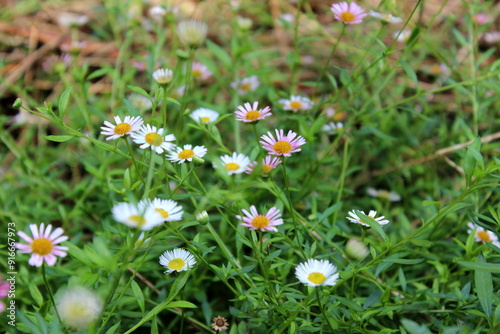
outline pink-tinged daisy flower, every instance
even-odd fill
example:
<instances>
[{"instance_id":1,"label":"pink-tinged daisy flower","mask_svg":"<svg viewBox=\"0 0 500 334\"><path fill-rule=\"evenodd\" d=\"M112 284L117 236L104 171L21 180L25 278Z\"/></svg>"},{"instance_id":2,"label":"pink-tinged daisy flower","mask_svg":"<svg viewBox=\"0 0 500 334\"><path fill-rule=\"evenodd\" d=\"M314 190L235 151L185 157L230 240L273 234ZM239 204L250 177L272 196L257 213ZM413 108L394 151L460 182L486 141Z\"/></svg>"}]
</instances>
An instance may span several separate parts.
<instances>
[{"instance_id":1,"label":"pink-tinged daisy flower","mask_svg":"<svg viewBox=\"0 0 500 334\"><path fill-rule=\"evenodd\" d=\"M272 207L265 215L259 214L254 205L250 206L250 212L244 209L242 211L245 216L238 215L235 217L243 221L242 226L247 227L251 230L271 231L276 232L278 231L276 226L283 224L283 220L279 209Z\"/></svg>"},{"instance_id":2,"label":"pink-tinged daisy flower","mask_svg":"<svg viewBox=\"0 0 500 334\"><path fill-rule=\"evenodd\" d=\"M215 122L218 118L219 117L219 113L213 110L206 108L199 108L190 113L190 117L197 122L202 124L206 124Z\"/></svg>"},{"instance_id":3,"label":"pink-tinged daisy flower","mask_svg":"<svg viewBox=\"0 0 500 334\"><path fill-rule=\"evenodd\" d=\"M367 192L370 196L375 197L377 197L381 199L392 201L400 201L402 197L398 194L394 192L381 189L375 189L371 187L367 187Z\"/></svg>"},{"instance_id":4,"label":"pink-tinged daisy flower","mask_svg":"<svg viewBox=\"0 0 500 334\"><path fill-rule=\"evenodd\" d=\"M245 154L233 152L232 156L226 155L220 157L222 165L227 171L228 175L239 174L243 173L247 167L250 163L250 160Z\"/></svg>"},{"instance_id":5,"label":"pink-tinged daisy flower","mask_svg":"<svg viewBox=\"0 0 500 334\"><path fill-rule=\"evenodd\" d=\"M337 268L327 260L322 260L310 259L306 262L302 263L297 266L295 270L295 274L298 280L305 285L313 287L318 286L331 286L335 285L336 281L339 277L339 273L336 274Z\"/></svg>"},{"instance_id":6,"label":"pink-tinged daisy flower","mask_svg":"<svg viewBox=\"0 0 500 334\"><path fill-rule=\"evenodd\" d=\"M194 62L192 66L192 76L193 76L195 80L204 81L205 81L211 78L213 74L212 73L208 68L208 67L203 64L199 62Z\"/></svg>"},{"instance_id":7,"label":"pink-tinged daisy flower","mask_svg":"<svg viewBox=\"0 0 500 334\"><path fill-rule=\"evenodd\" d=\"M100 131L102 135L108 136L106 139L107 141L117 139L131 133L138 131L143 123L142 118L138 116L134 117L129 116L125 116L123 123L118 115L114 117L116 125L114 125L110 122L104 120L104 127L100 128L104 131Z\"/></svg>"},{"instance_id":8,"label":"pink-tinged daisy flower","mask_svg":"<svg viewBox=\"0 0 500 334\"><path fill-rule=\"evenodd\" d=\"M186 162L186 161L191 162L195 156L201 158L207 153L207 149L203 146L195 146L193 149L193 146L188 144L181 147L177 147L168 153L168 157L171 162L176 162L180 164Z\"/></svg>"},{"instance_id":9,"label":"pink-tinged daisy flower","mask_svg":"<svg viewBox=\"0 0 500 334\"><path fill-rule=\"evenodd\" d=\"M344 1L331 6L331 9L334 14L334 19L341 21L346 24L357 24L362 22L363 18L367 16L365 10L354 2L349 3Z\"/></svg>"},{"instance_id":10,"label":"pink-tinged daisy flower","mask_svg":"<svg viewBox=\"0 0 500 334\"><path fill-rule=\"evenodd\" d=\"M172 149L175 145L168 142L176 140L175 135L171 134L166 135L163 133L167 132L162 128L158 129L154 126L148 124L142 126L139 131L132 134L131 136L133 140L136 144L139 144L141 149L145 149L149 147L159 154Z\"/></svg>"},{"instance_id":11,"label":"pink-tinged daisy flower","mask_svg":"<svg viewBox=\"0 0 500 334\"><path fill-rule=\"evenodd\" d=\"M16 243L16 248L20 250L20 253L32 253L28 263L33 266L40 267L45 260L48 266L54 266L58 257L65 257L67 254L68 247L64 246L57 246L57 244L66 241L69 237L61 235L64 233L63 228L57 228L51 233L52 229L52 225L48 224L46 228L43 222L39 227L35 224L30 224L30 229L34 238L32 238L20 230L18 235L29 244Z\"/></svg>"},{"instance_id":12,"label":"pink-tinged daisy flower","mask_svg":"<svg viewBox=\"0 0 500 334\"><path fill-rule=\"evenodd\" d=\"M8 281L4 281L2 277L0 275L0 299L6 298L8 296L10 288L10 284ZM2 302L0 302L0 313L2 313L6 308L5 304Z\"/></svg>"},{"instance_id":13,"label":"pink-tinged daisy flower","mask_svg":"<svg viewBox=\"0 0 500 334\"><path fill-rule=\"evenodd\" d=\"M496 234L491 231L486 230L480 226L471 222L470 221L467 225L469 228L467 232L470 234L473 233L475 238L475 241L484 243L489 242L498 247L500 247L500 243Z\"/></svg>"},{"instance_id":14,"label":"pink-tinged daisy flower","mask_svg":"<svg viewBox=\"0 0 500 334\"><path fill-rule=\"evenodd\" d=\"M290 130L286 136L284 134L284 130L275 129L276 136L276 140L273 136L271 132L269 132L265 135L261 136L262 141L260 141L264 149L268 151L272 155L289 156L293 153L301 151L299 147L305 144L306 140L301 136L297 136L297 134Z\"/></svg>"},{"instance_id":15,"label":"pink-tinged daisy flower","mask_svg":"<svg viewBox=\"0 0 500 334\"><path fill-rule=\"evenodd\" d=\"M336 123L334 122L330 122L322 126L322 131L328 134L334 134L343 129L344 127L342 122L338 122Z\"/></svg>"},{"instance_id":16,"label":"pink-tinged daisy flower","mask_svg":"<svg viewBox=\"0 0 500 334\"><path fill-rule=\"evenodd\" d=\"M258 162L256 161L252 162L246 169L245 173L250 174L255 171L260 171L260 172L263 177L267 177L273 169L275 169L281 162L280 158L278 157L266 156L262 161L262 163L259 170L258 166Z\"/></svg>"},{"instance_id":17,"label":"pink-tinged daisy flower","mask_svg":"<svg viewBox=\"0 0 500 334\"><path fill-rule=\"evenodd\" d=\"M370 225L365 223L362 219L360 219L354 210L347 213L351 216L346 218L350 221L350 222L360 224L365 226L370 227ZM373 219L383 226L389 223L389 220L385 219L384 220L385 216L377 217L376 219L377 211L371 210L367 216ZM359 211L363 214L365 214L364 211Z\"/></svg>"},{"instance_id":18,"label":"pink-tinged daisy flower","mask_svg":"<svg viewBox=\"0 0 500 334\"><path fill-rule=\"evenodd\" d=\"M239 94L243 95L248 93L249 92L254 91L259 87L260 83L259 79L256 75L252 75L252 76L231 82L230 85L232 88L237 90L238 94Z\"/></svg>"},{"instance_id":19,"label":"pink-tinged daisy flower","mask_svg":"<svg viewBox=\"0 0 500 334\"><path fill-rule=\"evenodd\" d=\"M410 30L401 30L403 31L398 31L393 34L393 37L399 42L407 42L413 32Z\"/></svg>"},{"instance_id":20,"label":"pink-tinged daisy flower","mask_svg":"<svg viewBox=\"0 0 500 334\"><path fill-rule=\"evenodd\" d=\"M266 106L266 107L262 109L258 109L258 102L254 102L253 105L247 102L242 106L238 106L238 110L233 112L236 114L236 120L244 122L256 122L265 118L271 115L270 107Z\"/></svg>"},{"instance_id":21,"label":"pink-tinged daisy flower","mask_svg":"<svg viewBox=\"0 0 500 334\"><path fill-rule=\"evenodd\" d=\"M291 110L295 112L299 111L300 110L308 110L312 109L313 105L313 103L308 97L296 95L291 95L290 99L280 99L278 102L283 106L281 107L285 110Z\"/></svg>"}]
</instances>

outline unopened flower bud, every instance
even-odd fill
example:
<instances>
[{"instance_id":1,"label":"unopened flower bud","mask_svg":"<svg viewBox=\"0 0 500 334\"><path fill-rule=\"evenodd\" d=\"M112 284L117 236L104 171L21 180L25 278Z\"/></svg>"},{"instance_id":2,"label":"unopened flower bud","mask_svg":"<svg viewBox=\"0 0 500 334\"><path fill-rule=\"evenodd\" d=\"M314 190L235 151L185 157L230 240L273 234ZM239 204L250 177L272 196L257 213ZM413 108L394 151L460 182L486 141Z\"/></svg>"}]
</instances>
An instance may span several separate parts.
<instances>
[{"instance_id":1,"label":"unopened flower bud","mask_svg":"<svg viewBox=\"0 0 500 334\"><path fill-rule=\"evenodd\" d=\"M192 159L193 164L196 166L200 166L204 164L205 162L206 161L202 158L195 155Z\"/></svg>"},{"instance_id":2,"label":"unopened flower bud","mask_svg":"<svg viewBox=\"0 0 500 334\"><path fill-rule=\"evenodd\" d=\"M361 261L369 255L369 251L366 245L361 241L357 239L353 238L350 238L346 244L345 249L347 255L352 259Z\"/></svg>"},{"instance_id":3,"label":"unopened flower bud","mask_svg":"<svg viewBox=\"0 0 500 334\"><path fill-rule=\"evenodd\" d=\"M196 213L196 218L197 222L201 224L202 225L206 225L209 221L210 220L207 211L203 211L197 214Z\"/></svg>"},{"instance_id":4,"label":"unopened flower bud","mask_svg":"<svg viewBox=\"0 0 500 334\"><path fill-rule=\"evenodd\" d=\"M17 98L13 104L13 108L20 108L22 105L22 100L19 98Z\"/></svg>"},{"instance_id":5,"label":"unopened flower bud","mask_svg":"<svg viewBox=\"0 0 500 334\"><path fill-rule=\"evenodd\" d=\"M244 17L240 16L237 16L237 23L240 29L245 30L250 30L250 29L252 26L253 21L249 18Z\"/></svg>"}]
</instances>

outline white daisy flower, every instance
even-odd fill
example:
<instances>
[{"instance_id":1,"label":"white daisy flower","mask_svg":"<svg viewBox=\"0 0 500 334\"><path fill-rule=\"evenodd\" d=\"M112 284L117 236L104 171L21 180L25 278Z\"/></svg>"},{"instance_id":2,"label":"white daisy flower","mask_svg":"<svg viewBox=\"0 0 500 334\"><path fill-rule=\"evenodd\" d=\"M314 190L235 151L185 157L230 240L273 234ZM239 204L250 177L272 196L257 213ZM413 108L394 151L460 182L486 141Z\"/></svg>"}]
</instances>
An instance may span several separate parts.
<instances>
[{"instance_id":1,"label":"white daisy flower","mask_svg":"<svg viewBox=\"0 0 500 334\"><path fill-rule=\"evenodd\" d=\"M368 12L368 16L369 15L380 20L384 22L391 23L401 23L404 21L399 17L397 17L389 13L382 13L371 10Z\"/></svg>"},{"instance_id":2,"label":"white daisy flower","mask_svg":"<svg viewBox=\"0 0 500 334\"><path fill-rule=\"evenodd\" d=\"M347 219L353 223L355 223L370 227L370 225L364 222L359 218L354 210L347 213L352 217L347 217ZM386 217L382 216L377 218L376 219L377 211L371 210L367 216L373 219L379 223L381 225L385 225L389 223L389 220L383 219ZM365 214L364 211L359 211L363 214Z\"/></svg>"},{"instance_id":3,"label":"white daisy flower","mask_svg":"<svg viewBox=\"0 0 500 334\"><path fill-rule=\"evenodd\" d=\"M154 71L152 75L155 81L160 85L166 85L172 81L173 73L174 72L170 69L166 68L161 68Z\"/></svg>"},{"instance_id":4,"label":"white daisy flower","mask_svg":"<svg viewBox=\"0 0 500 334\"><path fill-rule=\"evenodd\" d=\"M148 124L142 126L139 131L132 134L131 136L133 140L136 144L139 144L141 149L145 149L151 147L156 153L161 154L165 151L171 150L175 145L169 142L173 141L177 138L172 134L164 135L165 130L162 128L158 129L154 126Z\"/></svg>"},{"instance_id":5,"label":"white daisy flower","mask_svg":"<svg viewBox=\"0 0 500 334\"><path fill-rule=\"evenodd\" d=\"M281 107L285 110L291 110L295 112L299 111L300 110L308 110L312 109L313 105L313 103L308 97L296 95L291 95L290 99L281 99L277 102L283 106Z\"/></svg>"},{"instance_id":6,"label":"white daisy flower","mask_svg":"<svg viewBox=\"0 0 500 334\"><path fill-rule=\"evenodd\" d=\"M322 132L324 132L328 134L334 134L338 132L336 131L343 129L344 127L343 123L341 122L336 122L338 123L332 122L330 122L322 126Z\"/></svg>"},{"instance_id":7,"label":"white daisy flower","mask_svg":"<svg viewBox=\"0 0 500 334\"><path fill-rule=\"evenodd\" d=\"M312 287L319 286L331 286L335 285L336 281L339 277L339 273L336 273L337 268L328 261L324 260L309 259L308 261L300 264L296 267L295 274L297 278L300 282Z\"/></svg>"},{"instance_id":8,"label":"white daisy flower","mask_svg":"<svg viewBox=\"0 0 500 334\"><path fill-rule=\"evenodd\" d=\"M162 221L177 221L181 220L183 215L183 211L182 207L172 200L156 198L153 201L149 200L143 200L139 202L139 205L142 205L146 207L151 208L161 216Z\"/></svg>"},{"instance_id":9,"label":"white daisy flower","mask_svg":"<svg viewBox=\"0 0 500 334\"><path fill-rule=\"evenodd\" d=\"M206 124L215 122L218 118L219 117L219 113L213 110L206 108L199 108L195 110L190 114L190 117L198 123L204 123Z\"/></svg>"},{"instance_id":10,"label":"white daisy flower","mask_svg":"<svg viewBox=\"0 0 500 334\"><path fill-rule=\"evenodd\" d=\"M228 155L221 156L222 165L226 170L229 175L238 174L245 172L246 168L250 163L250 159L245 154L233 152L232 156Z\"/></svg>"},{"instance_id":11,"label":"white daisy flower","mask_svg":"<svg viewBox=\"0 0 500 334\"><path fill-rule=\"evenodd\" d=\"M409 38L411 36L412 32L411 30L404 30L402 31L398 31L393 34L393 37L399 42L406 42Z\"/></svg>"},{"instance_id":12,"label":"white daisy flower","mask_svg":"<svg viewBox=\"0 0 500 334\"><path fill-rule=\"evenodd\" d=\"M390 192L386 190L379 189L375 189L370 187L368 189L367 187L367 192L370 196L388 200L391 201L400 201L402 197L398 194L394 192Z\"/></svg>"},{"instance_id":13,"label":"white daisy flower","mask_svg":"<svg viewBox=\"0 0 500 334\"><path fill-rule=\"evenodd\" d=\"M130 227L134 228L138 228L142 230L150 230L155 227L162 224L164 220L163 218L153 207L147 206L142 203L140 203L137 205L130 203L123 202L115 205L112 209L112 213L115 220Z\"/></svg>"},{"instance_id":14,"label":"white daisy flower","mask_svg":"<svg viewBox=\"0 0 500 334\"><path fill-rule=\"evenodd\" d=\"M140 94L136 93L132 93L127 96L127 100L135 107L141 112L146 111L152 108L152 101L146 97Z\"/></svg>"},{"instance_id":15,"label":"white daisy flower","mask_svg":"<svg viewBox=\"0 0 500 334\"><path fill-rule=\"evenodd\" d=\"M175 271L179 272L188 270L192 269L196 262L195 258L190 252L180 248L176 248L176 249L169 251L164 252L159 259L159 263L167 269L164 273L171 273Z\"/></svg>"},{"instance_id":16,"label":"white daisy flower","mask_svg":"<svg viewBox=\"0 0 500 334\"><path fill-rule=\"evenodd\" d=\"M122 123L120 116L115 116L114 118L116 125L114 125L110 122L104 120L104 127L101 127L101 134L109 137L106 138L107 141L117 139L131 133L138 131L143 123L143 119L139 116L133 117L129 116L125 116L125 117Z\"/></svg>"},{"instance_id":17,"label":"white daisy flower","mask_svg":"<svg viewBox=\"0 0 500 334\"><path fill-rule=\"evenodd\" d=\"M245 94L249 92L254 91L259 87L260 83L259 78L255 75L251 75L253 76L242 78L244 79L234 81L229 84L232 88L237 90L238 94L244 95Z\"/></svg>"},{"instance_id":18,"label":"white daisy flower","mask_svg":"<svg viewBox=\"0 0 500 334\"><path fill-rule=\"evenodd\" d=\"M182 147L176 147L168 153L168 157L171 162L176 162L180 164L186 162L186 161L191 162L195 156L202 158L207 152L207 149L203 146L195 146L193 149L192 145L187 144Z\"/></svg>"},{"instance_id":19,"label":"white daisy flower","mask_svg":"<svg viewBox=\"0 0 500 334\"><path fill-rule=\"evenodd\" d=\"M473 233L475 238L475 241L485 243L489 242L498 247L500 247L500 243L498 238L496 234L492 231L486 230L480 226L471 222L470 221L467 225L469 229L466 231L470 234Z\"/></svg>"},{"instance_id":20,"label":"white daisy flower","mask_svg":"<svg viewBox=\"0 0 500 334\"><path fill-rule=\"evenodd\" d=\"M103 302L101 297L95 292L84 287L66 288L62 293L58 295L56 302L56 309L57 309L62 321L72 329L81 330L87 329L89 326L100 318L103 307Z\"/></svg>"}]
</instances>

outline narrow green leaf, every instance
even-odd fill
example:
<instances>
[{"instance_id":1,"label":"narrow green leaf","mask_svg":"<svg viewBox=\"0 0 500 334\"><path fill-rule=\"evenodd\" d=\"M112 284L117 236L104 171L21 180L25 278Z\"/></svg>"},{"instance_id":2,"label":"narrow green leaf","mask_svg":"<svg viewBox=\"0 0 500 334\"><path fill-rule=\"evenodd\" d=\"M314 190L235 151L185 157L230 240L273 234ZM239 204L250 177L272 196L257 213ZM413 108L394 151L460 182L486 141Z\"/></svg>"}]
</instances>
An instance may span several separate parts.
<instances>
[{"instance_id":1,"label":"narrow green leaf","mask_svg":"<svg viewBox=\"0 0 500 334\"><path fill-rule=\"evenodd\" d=\"M473 174L479 159L484 166L484 162L482 161L482 157L479 152L481 147L481 142L479 137L474 140L474 142L467 146L467 152L466 152L463 164L466 180L466 184L469 185L471 181ZM479 158L477 157L479 153Z\"/></svg>"},{"instance_id":2,"label":"narrow green leaf","mask_svg":"<svg viewBox=\"0 0 500 334\"><path fill-rule=\"evenodd\" d=\"M373 230L377 233L382 237L384 241L387 241L387 237L380 224L374 219L362 213L358 210L355 210L356 215L365 223L369 225L373 228Z\"/></svg>"},{"instance_id":3,"label":"narrow green leaf","mask_svg":"<svg viewBox=\"0 0 500 334\"><path fill-rule=\"evenodd\" d=\"M102 68L90 74L87 78L87 80L91 80L98 77L106 75L107 73L111 71L111 68Z\"/></svg>"},{"instance_id":4,"label":"narrow green leaf","mask_svg":"<svg viewBox=\"0 0 500 334\"><path fill-rule=\"evenodd\" d=\"M151 99L151 96L143 89L139 87L131 85L127 85L126 87L135 92L148 98L149 99Z\"/></svg>"},{"instance_id":5,"label":"narrow green leaf","mask_svg":"<svg viewBox=\"0 0 500 334\"><path fill-rule=\"evenodd\" d=\"M169 292L169 294L167 298L167 301L169 301L175 298L175 297L185 285L189 276L189 271L183 271L177 278L174 282Z\"/></svg>"},{"instance_id":6,"label":"narrow green leaf","mask_svg":"<svg viewBox=\"0 0 500 334\"><path fill-rule=\"evenodd\" d=\"M68 103L71 91L71 87L69 88L67 88L62 94L60 98L58 103L59 117L61 118L64 116Z\"/></svg>"},{"instance_id":7,"label":"narrow green leaf","mask_svg":"<svg viewBox=\"0 0 500 334\"><path fill-rule=\"evenodd\" d=\"M131 285L134 296L136 299L140 308L143 313L145 312L145 303L144 296L142 290L139 286L137 282L134 280L132 280Z\"/></svg>"},{"instance_id":8,"label":"narrow green leaf","mask_svg":"<svg viewBox=\"0 0 500 334\"><path fill-rule=\"evenodd\" d=\"M59 142L65 142L75 137L71 136L65 135L47 135L49 136L44 136L44 138L50 141Z\"/></svg>"},{"instance_id":9,"label":"narrow green leaf","mask_svg":"<svg viewBox=\"0 0 500 334\"><path fill-rule=\"evenodd\" d=\"M426 325L419 325L418 323L408 319L402 319L401 322L406 331L410 334L431 334L431 332Z\"/></svg>"},{"instance_id":10,"label":"narrow green leaf","mask_svg":"<svg viewBox=\"0 0 500 334\"><path fill-rule=\"evenodd\" d=\"M384 259L381 261L386 262L390 262L400 264L417 264L422 262L426 259Z\"/></svg>"},{"instance_id":11,"label":"narrow green leaf","mask_svg":"<svg viewBox=\"0 0 500 334\"><path fill-rule=\"evenodd\" d=\"M435 244L434 243L428 240L422 239L410 239L409 241L413 244L417 246L428 248L426 247L431 247Z\"/></svg>"},{"instance_id":12,"label":"narrow green leaf","mask_svg":"<svg viewBox=\"0 0 500 334\"><path fill-rule=\"evenodd\" d=\"M105 334L114 334L120 325L121 324L121 320L118 321L118 322L107 330Z\"/></svg>"},{"instance_id":13,"label":"narrow green leaf","mask_svg":"<svg viewBox=\"0 0 500 334\"><path fill-rule=\"evenodd\" d=\"M231 58L227 53L226 51L216 44L209 40L207 40L207 46L208 48L214 55L216 57L228 68L232 66L232 62Z\"/></svg>"},{"instance_id":14,"label":"narrow green leaf","mask_svg":"<svg viewBox=\"0 0 500 334\"><path fill-rule=\"evenodd\" d=\"M29 289L31 296L38 306L42 306L44 299L41 293L38 288L34 283L30 283L29 285Z\"/></svg>"},{"instance_id":15,"label":"narrow green leaf","mask_svg":"<svg viewBox=\"0 0 500 334\"><path fill-rule=\"evenodd\" d=\"M458 260L457 263L462 266L466 268L475 270L486 271L492 273L496 273L496 274L500 273L500 264L494 263L484 263L472 262L462 261Z\"/></svg>"},{"instance_id":16,"label":"narrow green leaf","mask_svg":"<svg viewBox=\"0 0 500 334\"><path fill-rule=\"evenodd\" d=\"M173 308L177 307L182 308L196 308L198 307L194 304L190 302L186 301L175 301L170 303L165 307L168 308Z\"/></svg>"},{"instance_id":17,"label":"narrow green leaf","mask_svg":"<svg viewBox=\"0 0 500 334\"><path fill-rule=\"evenodd\" d=\"M492 313L493 289L493 285L491 272L482 270L475 270L475 289L480 302L482 308L487 316L491 317ZM483 255L481 253L478 257L477 262L479 264L485 264L487 263Z\"/></svg>"}]
</instances>

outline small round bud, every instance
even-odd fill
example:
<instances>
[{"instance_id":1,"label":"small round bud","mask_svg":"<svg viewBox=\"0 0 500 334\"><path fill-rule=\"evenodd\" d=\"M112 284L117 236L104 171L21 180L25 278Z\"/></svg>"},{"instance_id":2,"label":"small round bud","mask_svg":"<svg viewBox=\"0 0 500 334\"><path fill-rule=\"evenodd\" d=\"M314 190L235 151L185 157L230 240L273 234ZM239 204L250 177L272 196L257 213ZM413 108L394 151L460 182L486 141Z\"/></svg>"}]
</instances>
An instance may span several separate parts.
<instances>
[{"instance_id":1,"label":"small round bud","mask_svg":"<svg viewBox=\"0 0 500 334\"><path fill-rule=\"evenodd\" d=\"M346 253L350 258L361 261L369 255L369 251L366 245L361 241L358 239L352 238L351 237L346 244L345 249Z\"/></svg>"},{"instance_id":2,"label":"small round bud","mask_svg":"<svg viewBox=\"0 0 500 334\"><path fill-rule=\"evenodd\" d=\"M196 213L196 218L197 222L201 224L202 225L206 225L209 221L210 219L208 214L207 211L203 211L197 214Z\"/></svg>"},{"instance_id":3,"label":"small round bud","mask_svg":"<svg viewBox=\"0 0 500 334\"><path fill-rule=\"evenodd\" d=\"M19 98L17 98L13 104L13 108L20 108L22 105L22 100Z\"/></svg>"},{"instance_id":4,"label":"small round bud","mask_svg":"<svg viewBox=\"0 0 500 334\"><path fill-rule=\"evenodd\" d=\"M204 164L205 162L206 161L202 158L195 155L192 159L193 164L196 166L200 166Z\"/></svg>"},{"instance_id":5,"label":"small round bud","mask_svg":"<svg viewBox=\"0 0 500 334\"><path fill-rule=\"evenodd\" d=\"M173 75L173 71L167 68L162 68L153 72L153 77L156 82L160 85L163 86L167 85L172 81Z\"/></svg>"},{"instance_id":6,"label":"small round bud","mask_svg":"<svg viewBox=\"0 0 500 334\"><path fill-rule=\"evenodd\" d=\"M241 30L245 30L246 31L251 29L253 23L251 19L249 18L244 17L240 16L237 16L236 20L238 25Z\"/></svg>"}]
</instances>

